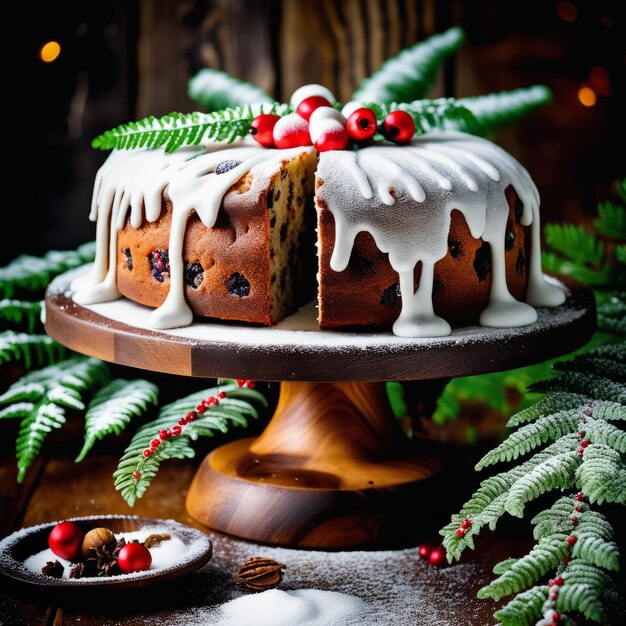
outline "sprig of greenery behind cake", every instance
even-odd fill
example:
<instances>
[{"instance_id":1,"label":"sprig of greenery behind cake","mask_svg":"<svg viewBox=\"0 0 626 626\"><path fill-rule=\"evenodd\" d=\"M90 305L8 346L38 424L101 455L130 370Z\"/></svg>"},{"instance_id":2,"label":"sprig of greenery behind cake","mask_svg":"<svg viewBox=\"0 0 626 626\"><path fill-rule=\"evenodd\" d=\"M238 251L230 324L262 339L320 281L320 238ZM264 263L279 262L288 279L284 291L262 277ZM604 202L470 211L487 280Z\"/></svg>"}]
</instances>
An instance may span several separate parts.
<instances>
[{"instance_id":1,"label":"sprig of greenery behind cake","mask_svg":"<svg viewBox=\"0 0 626 626\"><path fill-rule=\"evenodd\" d=\"M464 40L463 30L454 27L416 44L388 60L374 73L362 81L353 94L353 100L362 102L376 113L377 123L381 126L387 114L399 110L409 112L416 125L416 136L437 129L454 129L483 136L489 135L503 127L512 123L551 101L551 92L547 87L539 86L461 99L445 98L431 100L424 98L432 87L445 59L459 48ZM286 115L294 111L289 105L274 102L266 92L251 84L237 79L220 70L204 69L189 80L189 96L210 112L179 113L175 112L159 118L152 116L116 127L95 138L91 145L98 149L164 148L166 152L172 152L182 147L215 142L232 142L246 136L255 117L262 114Z\"/></svg>"}]
</instances>

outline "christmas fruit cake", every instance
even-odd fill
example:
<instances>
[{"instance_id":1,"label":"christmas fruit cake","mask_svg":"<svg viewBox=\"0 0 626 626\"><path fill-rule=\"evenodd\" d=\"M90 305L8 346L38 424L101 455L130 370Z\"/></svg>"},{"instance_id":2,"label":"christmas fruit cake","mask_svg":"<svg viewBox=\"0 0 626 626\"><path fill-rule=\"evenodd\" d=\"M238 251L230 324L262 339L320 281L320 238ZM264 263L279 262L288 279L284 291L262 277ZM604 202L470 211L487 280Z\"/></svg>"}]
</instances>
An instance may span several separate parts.
<instances>
[{"instance_id":1,"label":"christmas fruit cake","mask_svg":"<svg viewBox=\"0 0 626 626\"><path fill-rule=\"evenodd\" d=\"M327 89L316 84L297 89L289 106L274 104L251 105L216 113L150 119L110 131L99 139L99 147L117 147L97 174L90 218L97 222L97 254L91 273L73 283L77 303L90 304L123 296L156 309L150 315L150 325L159 330L190 324L194 315L272 325L315 295L313 278L317 272L320 327L360 326L386 328L403 337L440 336L451 333L451 326L478 322L487 327L515 327L536 321L535 306L555 306L565 301L562 289L545 281L541 268L538 191L526 170L508 153L485 139L460 132L448 123L423 133L422 104L383 106L349 103L341 109ZM243 138L235 144L210 144L210 140ZM313 254L317 231L317 261Z\"/></svg>"}]
</instances>

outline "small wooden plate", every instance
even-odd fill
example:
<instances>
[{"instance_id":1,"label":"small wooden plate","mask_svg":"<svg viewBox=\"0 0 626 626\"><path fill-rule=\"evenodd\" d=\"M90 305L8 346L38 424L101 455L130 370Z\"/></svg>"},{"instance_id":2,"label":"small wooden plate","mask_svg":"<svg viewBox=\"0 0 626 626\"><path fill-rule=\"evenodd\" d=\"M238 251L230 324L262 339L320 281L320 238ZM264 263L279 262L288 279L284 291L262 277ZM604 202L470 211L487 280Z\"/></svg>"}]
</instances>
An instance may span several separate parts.
<instances>
[{"instance_id":1,"label":"small wooden plate","mask_svg":"<svg viewBox=\"0 0 626 626\"><path fill-rule=\"evenodd\" d=\"M166 528L171 535L180 539L188 549L178 561L168 567L125 575L104 577L92 577L75 580L58 579L34 572L24 567L24 561L30 556L48 547L48 537L51 530L58 522L52 522L20 530L0 541L0 574L14 581L49 591L64 591L84 589L114 591L144 587L156 583L174 579L196 570L208 562L212 555L212 543L203 532L175 521L134 516L113 515L101 517L80 517L69 520L75 522L87 532L92 528L103 527L108 528L115 534L132 532L145 527L155 527Z\"/></svg>"}]
</instances>

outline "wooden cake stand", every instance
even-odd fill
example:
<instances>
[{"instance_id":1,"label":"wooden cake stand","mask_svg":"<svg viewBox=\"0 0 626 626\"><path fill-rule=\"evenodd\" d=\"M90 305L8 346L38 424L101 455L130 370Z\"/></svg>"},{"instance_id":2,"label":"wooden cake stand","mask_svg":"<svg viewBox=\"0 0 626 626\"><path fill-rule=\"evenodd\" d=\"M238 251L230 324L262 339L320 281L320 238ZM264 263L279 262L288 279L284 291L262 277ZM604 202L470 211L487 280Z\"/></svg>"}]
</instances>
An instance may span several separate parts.
<instances>
[{"instance_id":1,"label":"wooden cake stand","mask_svg":"<svg viewBox=\"0 0 626 626\"><path fill-rule=\"evenodd\" d=\"M125 300L85 308L74 303L68 287L76 271L55 279L46 296L46 329L50 336L75 351L127 366L188 376L282 381L278 405L272 419L260 437L239 440L215 449L202 462L187 494L187 510L192 517L211 528L258 542L304 547L337 549L410 545L430 532L428 516L413 516L415 498L429 498L436 490L441 497L441 479L447 464L445 451L428 442L410 442L391 413L383 380L419 380L423 404L432 403L450 377L498 371L537 362L571 351L587 342L595 329L594 297L588 289L572 285L566 303L556 309L540 309L536 324L510 329L462 328L445 338L407 339L384 333L323 332L316 327L314 306L306 307L273 329L239 324L198 322L187 328L157 332L146 328L149 309Z\"/></svg>"}]
</instances>

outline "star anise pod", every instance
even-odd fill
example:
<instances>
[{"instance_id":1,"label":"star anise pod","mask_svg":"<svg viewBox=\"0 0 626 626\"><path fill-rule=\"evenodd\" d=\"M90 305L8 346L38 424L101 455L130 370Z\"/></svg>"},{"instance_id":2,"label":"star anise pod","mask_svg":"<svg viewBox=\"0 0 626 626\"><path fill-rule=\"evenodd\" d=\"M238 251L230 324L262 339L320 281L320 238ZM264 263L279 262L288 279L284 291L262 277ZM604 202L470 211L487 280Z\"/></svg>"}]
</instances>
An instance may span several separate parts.
<instances>
[{"instance_id":1,"label":"star anise pod","mask_svg":"<svg viewBox=\"0 0 626 626\"><path fill-rule=\"evenodd\" d=\"M62 564L57 560L53 561L48 561L45 566L41 569L41 573L54 578L61 579L63 574L64 568Z\"/></svg>"},{"instance_id":2,"label":"star anise pod","mask_svg":"<svg viewBox=\"0 0 626 626\"><path fill-rule=\"evenodd\" d=\"M245 562L238 571L236 578L236 583L255 591L261 591L275 587L282 581L283 575L283 571L287 566L272 559L263 557L254 557Z\"/></svg>"},{"instance_id":3,"label":"star anise pod","mask_svg":"<svg viewBox=\"0 0 626 626\"><path fill-rule=\"evenodd\" d=\"M85 568L85 564L81 562L72 564L69 574L69 579L78 579L84 577Z\"/></svg>"},{"instance_id":4,"label":"star anise pod","mask_svg":"<svg viewBox=\"0 0 626 626\"><path fill-rule=\"evenodd\" d=\"M118 541L114 539L100 546L90 548L90 555L86 561L86 566L95 566L99 576L107 576L112 575L117 567L117 558L120 550L126 543L123 538Z\"/></svg>"}]
</instances>

